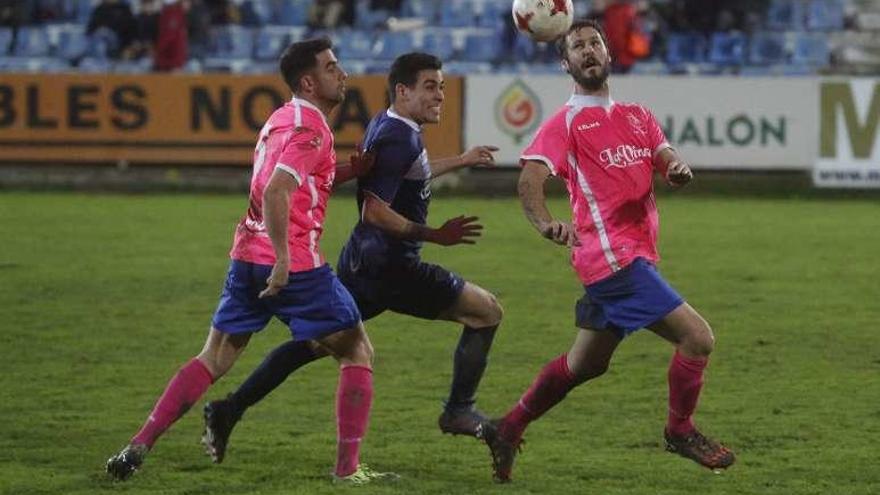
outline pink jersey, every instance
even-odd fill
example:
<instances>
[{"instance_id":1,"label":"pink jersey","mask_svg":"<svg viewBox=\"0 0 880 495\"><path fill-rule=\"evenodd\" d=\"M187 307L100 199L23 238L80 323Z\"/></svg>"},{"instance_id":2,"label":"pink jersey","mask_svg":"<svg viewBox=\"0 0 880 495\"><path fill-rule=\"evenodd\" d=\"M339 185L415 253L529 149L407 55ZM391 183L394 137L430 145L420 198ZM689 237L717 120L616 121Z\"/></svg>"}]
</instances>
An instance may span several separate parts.
<instances>
[{"instance_id":1,"label":"pink jersey","mask_svg":"<svg viewBox=\"0 0 880 495\"><path fill-rule=\"evenodd\" d=\"M656 245L659 221L653 190L654 156L669 145L660 126L650 111L637 104L617 103L608 98L579 95L573 95L563 108L543 123L532 142L522 154L521 160L536 160L545 163L553 173L566 181L573 213L573 221L580 243L572 252L572 263L581 280L588 285L601 280L630 264L638 256L656 263L659 259Z\"/></svg>"},{"instance_id":2,"label":"pink jersey","mask_svg":"<svg viewBox=\"0 0 880 495\"><path fill-rule=\"evenodd\" d=\"M288 238L291 272L311 270L324 264L324 258L319 249L319 240L322 234L326 208L335 175L335 156L333 135L322 112L308 101L295 98L272 114L260 132L254 155L254 161L247 215L238 223L230 256L234 259L259 264L272 265L275 261L274 249L263 221L263 192L275 170L279 169L292 175L300 186L291 194L288 230Z\"/></svg>"}]
</instances>

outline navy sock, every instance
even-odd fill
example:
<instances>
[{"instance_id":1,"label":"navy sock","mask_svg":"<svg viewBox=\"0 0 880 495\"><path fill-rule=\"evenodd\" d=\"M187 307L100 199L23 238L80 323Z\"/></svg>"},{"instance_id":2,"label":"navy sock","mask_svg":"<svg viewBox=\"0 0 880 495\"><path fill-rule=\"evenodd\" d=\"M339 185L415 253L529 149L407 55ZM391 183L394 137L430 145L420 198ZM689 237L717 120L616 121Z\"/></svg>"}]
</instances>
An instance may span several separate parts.
<instances>
[{"instance_id":1,"label":"navy sock","mask_svg":"<svg viewBox=\"0 0 880 495\"><path fill-rule=\"evenodd\" d=\"M479 329L470 328L466 326L463 330L454 355L453 376L450 394L445 406L447 410L454 410L469 409L474 406L476 392L488 362L488 354L498 325Z\"/></svg>"},{"instance_id":2,"label":"navy sock","mask_svg":"<svg viewBox=\"0 0 880 495\"><path fill-rule=\"evenodd\" d=\"M277 347L269 353L263 361L238 388L234 393L230 394L229 400L238 416L242 416L246 409L260 401L268 394L277 387L293 372L304 365L316 359L320 356L314 352L308 342L291 340Z\"/></svg>"}]
</instances>

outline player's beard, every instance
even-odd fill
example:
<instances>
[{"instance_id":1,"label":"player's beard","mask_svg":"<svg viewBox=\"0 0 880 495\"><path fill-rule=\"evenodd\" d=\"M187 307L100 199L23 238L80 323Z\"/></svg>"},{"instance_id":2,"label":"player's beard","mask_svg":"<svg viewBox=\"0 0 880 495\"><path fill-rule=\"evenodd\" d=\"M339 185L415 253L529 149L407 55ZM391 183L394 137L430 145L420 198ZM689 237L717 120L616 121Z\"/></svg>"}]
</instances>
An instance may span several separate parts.
<instances>
[{"instance_id":1,"label":"player's beard","mask_svg":"<svg viewBox=\"0 0 880 495\"><path fill-rule=\"evenodd\" d=\"M579 67L575 70L571 70L570 73L575 82L588 91L596 91L602 88L609 76L610 72L610 63L607 62L601 65L601 68L598 74L594 76L587 75L587 69Z\"/></svg>"}]
</instances>

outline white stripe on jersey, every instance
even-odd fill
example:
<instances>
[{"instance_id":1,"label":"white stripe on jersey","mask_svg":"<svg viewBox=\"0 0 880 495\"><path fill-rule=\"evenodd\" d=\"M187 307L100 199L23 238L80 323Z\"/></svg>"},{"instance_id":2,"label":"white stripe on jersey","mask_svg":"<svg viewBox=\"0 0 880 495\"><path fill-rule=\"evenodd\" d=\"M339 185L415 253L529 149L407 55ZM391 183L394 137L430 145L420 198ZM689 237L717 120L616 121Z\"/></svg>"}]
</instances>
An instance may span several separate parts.
<instances>
[{"instance_id":1,"label":"white stripe on jersey","mask_svg":"<svg viewBox=\"0 0 880 495\"><path fill-rule=\"evenodd\" d=\"M576 158L570 149L567 156L570 168L576 175L579 186L587 201L592 219L596 227L603 253L612 271L616 272L620 270L620 266L612 250L610 240L595 197L582 171L578 168ZM571 125L574 118L584 107L582 106L571 106L566 115L566 130L571 137Z\"/></svg>"},{"instance_id":2,"label":"white stripe on jersey","mask_svg":"<svg viewBox=\"0 0 880 495\"><path fill-rule=\"evenodd\" d=\"M307 179L309 190L311 197L311 204L307 214L309 219L314 223L310 230L309 237L309 250L312 255L314 266L317 269L320 265L320 257L317 251L317 229L321 225L315 220L313 211L318 206L318 195L314 177L310 175Z\"/></svg>"}]
</instances>

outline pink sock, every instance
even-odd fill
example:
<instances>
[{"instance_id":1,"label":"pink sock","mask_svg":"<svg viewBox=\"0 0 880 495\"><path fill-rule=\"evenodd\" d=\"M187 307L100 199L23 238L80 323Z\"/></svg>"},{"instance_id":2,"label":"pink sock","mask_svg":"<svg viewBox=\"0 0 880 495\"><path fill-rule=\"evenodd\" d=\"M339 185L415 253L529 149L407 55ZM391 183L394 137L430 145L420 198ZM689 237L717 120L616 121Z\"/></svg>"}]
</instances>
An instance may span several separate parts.
<instances>
[{"instance_id":1,"label":"pink sock","mask_svg":"<svg viewBox=\"0 0 880 495\"><path fill-rule=\"evenodd\" d=\"M335 472L337 476L347 476L356 471L359 463L359 450L361 441L365 434L367 429L373 393L372 376L372 371L369 367L357 365L346 365L341 368L340 378L337 393L336 407L337 425L337 460Z\"/></svg>"},{"instance_id":2,"label":"pink sock","mask_svg":"<svg viewBox=\"0 0 880 495\"><path fill-rule=\"evenodd\" d=\"M669 394L669 412L667 426L667 430L674 435L679 436L686 435L694 430L692 416L696 407L703 382L703 371L708 362L708 358L688 358L676 351L671 361L668 372Z\"/></svg>"},{"instance_id":3,"label":"pink sock","mask_svg":"<svg viewBox=\"0 0 880 495\"><path fill-rule=\"evenodd\" d=\"M179 418L194 404L198 401L213 382L213 377L205 365L198 358L193 358L177 372L169 382L140 431L132 438L131 443L144 444L151 448L157 439Z\"/></svg>"},{"instance_id":4,"label":"pink sock","mask_svg":"<svg viewBox=\"0 0 880 495\"><path fill-rule=\"evenodd\" d=\"M537 419L562 400L575 385L574 377L568 367L566 354L565 353L554 360L546 364L536 379L514 407L508 412L503 421L502 434L507 438L514 441L519 439L529 423Z\"/></svg>"}]
</instances>

